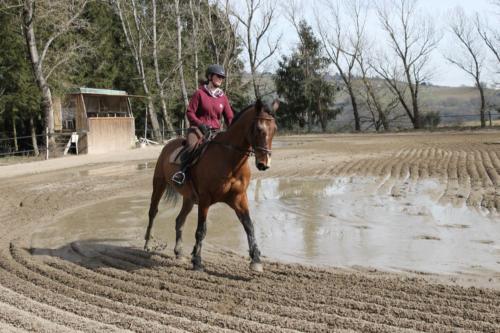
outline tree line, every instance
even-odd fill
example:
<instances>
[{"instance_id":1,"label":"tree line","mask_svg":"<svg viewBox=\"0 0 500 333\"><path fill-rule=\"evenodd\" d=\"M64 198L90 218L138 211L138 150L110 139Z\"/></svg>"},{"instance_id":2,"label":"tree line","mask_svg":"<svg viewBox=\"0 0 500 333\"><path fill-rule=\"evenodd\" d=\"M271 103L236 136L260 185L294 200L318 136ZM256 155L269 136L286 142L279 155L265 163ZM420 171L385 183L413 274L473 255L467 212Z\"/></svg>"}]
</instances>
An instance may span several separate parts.
<instances>
[{"instance_id":1,"label":"tree line","mask_svg":"<svg viewBox=\"0 0 500 333\"><path fill-rule=\"evenodd\" d=\"M390 130L392 121L405 116L416 129L422 126L420 96L421 87L432 79L431 55L440 50L443 34L432 17L424 15L416 0L387 0L374 3L363 0L319 0L314 3L314 21L306 21L298 1L288 1L282 6L267 0L106 0L0 0L0 125L2 136L30 135L35 151L39 143L36 134L48 127L50 140L49 147L54 145L54 113L53 98L80 86L126 90L129 94L145 96L143 101L133 104L137 123L149 122L152 139L160 139L160 122L170 131L181 126L190 95L205 76L204 70L210 63L221 63L227 71L225 87L235 110L240 109L256 98L274 94L282 98L285 106L278 116L279 125L284 128L303 127L310 131L316 125L326 132L329 121L343 110L335 100L341 92L348 95L354 121L354 131L360 131L362 123L368 122L377 130ZM485 110L488 106L484 93L484 76L487 70L499 74L500 62L499 52L500 36L498 25L489 23L478 13L471 16L459 8L449 12L446 33L454 38L453 45L444 52L444 58L472 77L481 99L479 110L481 126L485 126ZM272 64L283 41L276 23L279 15L287 20L299 39L291 52ZM369 20L374 18L382 35L374 38ZM269 67L273 68L271 87L266 82L263 73ZM491 0L492 5L500 11L500 0Z\"/></svg>"},{"instance_id":2,"label":"tree line","mask_svg":"<svg viewBox=\"0 0 500 333\"><path fill-rule=\"evenodd\" d=\"M362 0L319 0L314 10L314 22L306 22L301 15L305 9L296 1L291 1L284 9L285 15L296 29L299 36L299 44L292 56L284 56L280 63L276 78L277 91L287 95L287 100L294 100L296 119L291 118L292 123L300 120L310 128L312 123L319 121L323 129L322 119L332 117L342 110L333 106L336 92L340 90L349 97L355 131L360 131L363 122L377 130L390 130L392 122L405 118L409 120L415 129L421 128L428 119L429 114L422 114L421 89L435 77L436 68L431 62L436 53L441 53L445 59L470 77L480 97L480 104L477 111L480 118L481 128L486 126L486 110L495 108L499 111L499 106L489 104L485 96L485 78L487 74L497 79L500 72L500 28L498 21L490 22L480 13L466 14L461 7L451 8L444 23L439 26L435 16L424 11L416 0L390 0L373 2ZM500 1L496 0L490 3L497 10L495 19L500 17ZM331 73L336 73L337 89L325 88L332 84ZM311 28L311 23L316 27L316 37ZM310 89L314 77L316 81L314 88ZM490 83L498 88L500 81ZM298 90L304 93L307 97L299 95Z\"/></svg>"}]
</instances>

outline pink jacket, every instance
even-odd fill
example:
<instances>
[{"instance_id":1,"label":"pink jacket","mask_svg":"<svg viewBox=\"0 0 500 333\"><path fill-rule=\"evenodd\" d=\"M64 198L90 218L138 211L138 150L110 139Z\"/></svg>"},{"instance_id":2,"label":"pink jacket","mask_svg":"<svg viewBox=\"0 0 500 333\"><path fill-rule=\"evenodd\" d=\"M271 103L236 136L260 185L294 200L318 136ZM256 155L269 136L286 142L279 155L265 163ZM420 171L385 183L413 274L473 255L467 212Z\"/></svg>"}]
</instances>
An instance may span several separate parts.
<instances>
[{"instance_id":1,"label":"pink jacket","mask_svg":"<svg viewBox=\"0 0 500 333\"><path fill-rule=\"evenodd\" d=\"M228 126L231 124L234 114L232 109L226 96L222 91L216 96L212 96L204 86L202 86L192 95L187 111L187 117L191 126L199 126L201 123L215 129L220 129L221 125L220 123L221 115L223 115L226 123Z\"/></svg>"}]
</instances>

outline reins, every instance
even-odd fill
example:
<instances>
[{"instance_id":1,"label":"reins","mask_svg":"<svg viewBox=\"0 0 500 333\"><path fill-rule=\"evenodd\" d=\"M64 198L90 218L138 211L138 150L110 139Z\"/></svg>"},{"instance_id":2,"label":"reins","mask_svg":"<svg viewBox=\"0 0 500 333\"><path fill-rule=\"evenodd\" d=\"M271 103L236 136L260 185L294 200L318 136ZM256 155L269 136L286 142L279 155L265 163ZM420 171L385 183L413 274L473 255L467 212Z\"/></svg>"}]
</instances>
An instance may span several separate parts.
<instances>
[{"instance_id":1,"label":"reins","mask_svg":"<svg viewBox=\"0 0 500 333\"><path fill-rule=\"evenodd\" d=\"M242 149L237 146L231 144L215 141L210 141L209 144L214 143L212 144L217 144L229 149L232 149L241 153L248 156L252 156L255 154L253 148L252 150L248 150Z\"/></svg>"},{"instance_id":2,"label":"reins","mask_svg":"<svg viewBox=\"0 0 500 333\"><path fill-rule=\"evenodd\" d=\"M250 149L249 150L243 149L237 146L227 143L215 141L212 140L216 137L214 136L213 135L208 143L212 143L220 145L229 149L231 149L239 152L247 156L255 156L255 152L257 151L261 151L266 153L267 154L271 155L272 153L272 149L268 149L267 147L257 146L256 146L252 144ZM256 119L270 121L274 120L274 118L262 117L257 117L255 118L254 119L254 123Z\"/></svg>"}]
</instances>

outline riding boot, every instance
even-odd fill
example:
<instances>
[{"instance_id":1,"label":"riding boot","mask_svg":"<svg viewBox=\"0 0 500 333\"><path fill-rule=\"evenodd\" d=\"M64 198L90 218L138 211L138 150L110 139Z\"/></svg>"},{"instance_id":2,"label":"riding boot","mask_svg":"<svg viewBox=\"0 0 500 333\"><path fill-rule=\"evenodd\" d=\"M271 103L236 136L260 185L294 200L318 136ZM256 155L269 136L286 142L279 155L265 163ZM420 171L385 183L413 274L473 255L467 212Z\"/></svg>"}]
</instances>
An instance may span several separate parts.
<instances>
[{"instance_id":1,"label":"riding boot","mask_svg":"<svg viewBox=\"0 0 500 333\"><path fill-rule=\"evenodd\" d=\"M181 161L180 170L175 173L172 177L171 180L175 183L179 185L183 185L186 179L186 174L190 159L187 152L183 152L185 153L181 155Z\"/></svg>"}]
</instances>

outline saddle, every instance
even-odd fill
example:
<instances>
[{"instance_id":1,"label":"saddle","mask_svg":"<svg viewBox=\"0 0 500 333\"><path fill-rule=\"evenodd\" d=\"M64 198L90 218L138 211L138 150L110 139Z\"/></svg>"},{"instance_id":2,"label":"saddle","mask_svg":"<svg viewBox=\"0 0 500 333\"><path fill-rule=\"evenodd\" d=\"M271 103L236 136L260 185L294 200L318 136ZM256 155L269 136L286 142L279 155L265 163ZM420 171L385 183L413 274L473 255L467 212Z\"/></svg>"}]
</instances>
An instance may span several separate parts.
<instances>
[{"instance_id":1,"label":"saddle","mask_svg":"<svg viewBox=\"0 0 500 333\"><path fill-rule=\"evenodd\" d=\"M191 151L186 139L184 139L181 146L177 148L170 154L169 159L169 163L179 165L181 165L183 160L189 161L186 167L190 167L196 164L205 151L208 146L208 143L216 136L217 132L210 132L205 135L204 136L198 128L191 128L187 131L194 131L198 139Z\"/></svg>"}]
</instances>

